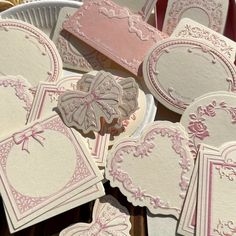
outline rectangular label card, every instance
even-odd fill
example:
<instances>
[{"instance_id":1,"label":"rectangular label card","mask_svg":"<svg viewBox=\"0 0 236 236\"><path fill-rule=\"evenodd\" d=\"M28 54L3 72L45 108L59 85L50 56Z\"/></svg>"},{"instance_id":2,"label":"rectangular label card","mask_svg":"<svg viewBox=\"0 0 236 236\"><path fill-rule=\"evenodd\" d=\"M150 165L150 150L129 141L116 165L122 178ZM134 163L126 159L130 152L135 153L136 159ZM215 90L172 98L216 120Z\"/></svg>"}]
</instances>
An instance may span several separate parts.
<instances>
[{"instance_id":1,"label":"rectangular label card","mask_svg":"<svg viewBox=\"0 0 236 236\"><path fill-rule=\"evenodd\" d=\"M130 12L128 8L121 7L109 0L88 0L78 9L79 10L62 25L64 29L91 46L105 55L135 75L141 75L141 65L148 50L157 42L167 37L167 36L142 20L141 16Z\"/></svg>"}]
</instances>

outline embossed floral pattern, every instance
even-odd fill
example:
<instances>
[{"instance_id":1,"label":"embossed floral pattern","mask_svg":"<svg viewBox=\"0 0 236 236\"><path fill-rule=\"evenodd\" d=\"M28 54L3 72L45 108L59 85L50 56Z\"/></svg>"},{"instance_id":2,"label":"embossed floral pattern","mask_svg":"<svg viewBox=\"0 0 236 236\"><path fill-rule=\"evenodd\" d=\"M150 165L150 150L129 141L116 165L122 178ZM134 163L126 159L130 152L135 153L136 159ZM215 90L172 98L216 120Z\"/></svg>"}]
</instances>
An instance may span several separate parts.
<instances>
[{"instance_id":1,"label":"embossed floral pattern","mask_svg":"<svg viewBox=\"0 0 236 236\"><path fill-rule=\"evenodd\" d=\"M235 124L236 122L236 108L234 107L229 106L228 104L223 101L218 103L216 101L212 101L209 105L201 106L197 107L196 112L189 115L188 133L191 140L190 139L190 144L191 152L196 156L198 148L197 140L203 141L204 140L211 135L206 124L206 119L214 117L217 115L216 112L218 110L222 110L226 112L230 115L231 119L231 123Z\"/></svg>"},{"instance_id":2,"label":"embossed floral pattern","mask_svg":"<svg viewBox=\"0 0 236 236\"><path fill-rule=\"evenodd\" d=\"M226 222L225 222L221 220L220 219L217 225L215 229L214 227L214 233L216 233L216 236L235 236L236 234L236 223L235 225L234 221L230 220Z\"/></svg>"}]
</instances>

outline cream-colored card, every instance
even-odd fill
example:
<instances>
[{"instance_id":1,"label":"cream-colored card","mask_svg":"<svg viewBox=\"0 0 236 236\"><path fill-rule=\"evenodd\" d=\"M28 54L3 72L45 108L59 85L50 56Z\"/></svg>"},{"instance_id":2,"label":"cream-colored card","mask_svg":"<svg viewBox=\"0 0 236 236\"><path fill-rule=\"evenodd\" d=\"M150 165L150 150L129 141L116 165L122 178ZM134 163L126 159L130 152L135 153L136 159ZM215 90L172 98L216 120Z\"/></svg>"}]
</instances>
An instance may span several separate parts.
<instances>
[{"instance_id":1,"label":"cream-colored card","mask_svg":"<svg viewBox=\"0 0 236 236\"><path fill-rule=\"evenodd\" d=\"M110 195L105 196L96 200L93 210L93 218L92 222L88 224L84 223L78 223L68 227L60 232L59 236L71 236L75 235L79 236L88 235L95 235L99 236L105 235L109 235L113 236L117 235L127 236L131 234L129 232L131 228L130 215L126 207L122 206L117 200L117 199Z\"/></svg>"},{"instance_id":2,"label":"cream-colored card","mask_svg":"<svg viewBox=\"0 0 236 236\"><path fill-rule=\"evenodd\" d=\"M55 115L54 116L37 121L31 124L1 140L0 145L1 152L0 163L0 168L1 184L0 182L1 195L13 226L17 228L27 223L31 220L69 199L82 191L99 182L102 178L99 170L93 162L89 153L84 144L77 140L71 130L64 125L59 116Z\"/></svg>"},{"instance_id":3,"label":"cream-colored card","mask_svg":"<svg viewBox=\"0 0 236 236\"><path fill-rule=\"evenodd\" d=\"M108 160L105 172L106 177L110 182L111 186L118 187L121 191L133 205L145 206L154 214L174 215L178 219L186 193L193 168L193 159L188 144L188 137L183 128L179 123L174 123L162 121L157 121L146 127L141 136L137 139L124 139L114 145L108 155Z\"/></svg>"},{"instance_id":4,"label":"cream-colored card","mask_svg":"<svg viewBox=\"0 0 236 236\"><path fill-rule=\"evenodd\" d=\"M189 236L194 236L195 234L196 229L197 205L197 196L198 176L199 156L200 152L205 152L203 153L209 152L213 153L214 152L218 153L218 149L214 147L212 147L208 145L201 145L199 150L198 151L198 156L195 164L188 191L185 200L181 214L178 225L178 229L177 231L180 235Z\"/></svg>"},{"instance_id":5,"label":"cream-colored card","mask_svg":"<svg viewBox=\"0 0 236 236\"><path fill-rule=\"evenodd\" d=\"M154 8L155 4L156 4L157 0L129 0L131 1L123 0L112 0L116 3L122 6L127 7L134 13L139 13L143 18L146 22L151 14L151 13Z\"/></svg>"},{"instance_id":6,"label":"cream-colored card","mask_svg":"<svg viewBox=\"0 0 236 236\"><path fill-rule=\"evenodd\" d=\"M147 86L154 96L164 105L171 110L181 114L194 99L206 93L222 90L233 92L236 90L236 68L234 64L224 53L219 50L216 50L210 43L196 39L170 38L156 44L147 54L143 64L143 75Z\"/></svg>"},{"instance_id":7,"label":"cream-colored card","mask_svg":"<svg viewBox=\"0 0 236 236\"><path fill-rule=\"evenodd\" d=\"M230 142L221 146L218 153L209 153L205 154L204 152L200 155L199 164L198 198L197 209L197 221L196 236L209 235L219 236L224 235L234 236L236 232L236 213L235 209L236 187L236 142Z\"/></svg>"},{"instance_id":8,"label":"cream-colored card","mask_svg":"<svg viewBox=\"0 0 236 236\"><path fill-rule=\"evenodd\" d=\"M224 55L233 62L235 61L236 51L236 42L233 41L219 33L218 33L203 25L199 23L188 18L183 18L179 23L174 31L171 36L171 38L193 39L196 39L201 40L213 47Z\"/></svg>"},{"instance_id":9,"label":"cream-colored card","mask_svg":"<svg viewBox=\"0 0 236 236\"><path fill-rule=\"evenodd\" d=\"M168 0L168 5L166 10L164 22L162 30L166 33L170 35L174 30L178 23L182 18L190 18L222 34L224 31L228 10L229 4L229 0L212 0L208 1L202 0Z\"/></svg>"},{"instance_id":10,"label":"cream-colored card","mask_svg":"<svg viewBox=\"0 0 236 236\"><path fill-rule=\"evenodd\" d=\"M104 68L109 68L111 65L111 60L106 57L105 56L82 41L76 38L62 28L63 23L79 9L73 8L63 7L60 11L57 22L52 39L56 46L61 56L64 68L82 71L87 72L95 69L100 70Z\"/></svg>"},{"instance_id":11,"label":"cream-colored card","mask_svg":"<svg viewBox=\"0 0 236 236\"><path fill-rule=\"evenodd\" d=\"M76 76L72 76L66 77L55 83L40 82L38 86L32 106L31 112L30 113L28 122L31 122L44 116L51 115L57 106L58 99L59 95L68 90L76 90L76 83L80 80L82 75L78 74ZM73 131L78 139L82 140L89 149L94 161L98 166L103 167L105 166L107 153L109 142L110 135L108 134L101 135L95 132L95 136L90 138L83 137L79 132L73 130Z\"/></svg>"},{"instance_id":12,"label":"cream-colored card","mask_svg":"<svg viewBox=\"0 0 236 236\"><path fill-rule=\"evenodd\" d=\"M9 218L7 210L5 209L7 220L10 232L14 233L21 230L36 224L42 221L46 220L62 213L70 210L81 205L94 200L105 195L103 184L100 182L96 184L83 191L77 195L71 198L65 202L48 211L43 214L20 227L16 228L12 225L10 218Z\"/></svg>"},{"instance_id":13,"label":"cream-colored card","mask_svg":"<svg viewBox=\"0 0 236 236\"><path fill-rule=\"evenodd\" d=\"M7 75L9 76L0 76L0 91L1 97L0 104L2 111L0 115L0 136L3 136L26 124L33 100L33 96L30 90L31 86L26 79L21 76L13 76Z\"/></svg>"},{"instance_id":14,"label":"cream-colored card","mask_svg":"<svg viewBox=\"0 0 236 236\"><path fill-rule=\"evenodd\" d=\"M56 81L60 78L62 71L62 64L60 56L54 44L48 37L48 36L32 25L18 20L0 20L0 52L1 50L0 59L0 75L21 75L26 78L33 87L37 86L39 81Z\"/></svg>"},{"instance_id":15,"label":"cream-colored card","mask_svg":"<svg viewBox=\"0 0 236 236\"><path fill-rule=\"evenodd\" d=\"M197 99L191 104L190 104L182 115L180 123L184 126L188 133L190 141L191 152L196 156L198 150L199 144L203 143L206 144L217 147L221 145L226 142L234 141L236 136L236 96L234 93L224 92L215 92L213 93L205 94L205 95Z\"/></svg>"}]
</instances>

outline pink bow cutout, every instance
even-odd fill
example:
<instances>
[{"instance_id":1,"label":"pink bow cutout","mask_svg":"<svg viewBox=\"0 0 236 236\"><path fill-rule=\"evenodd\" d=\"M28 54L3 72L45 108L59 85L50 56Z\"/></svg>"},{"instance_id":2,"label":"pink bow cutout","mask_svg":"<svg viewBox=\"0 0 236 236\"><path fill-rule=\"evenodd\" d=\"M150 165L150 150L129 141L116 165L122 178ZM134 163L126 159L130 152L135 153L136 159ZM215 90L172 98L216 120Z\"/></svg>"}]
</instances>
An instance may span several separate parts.
<instances>
[{"instance_id":1,"label":"pink bow cutout","mask_svg":"<svg viewBox=\"0 0 236 236\"><path fill-rule=\"evenodd\" d=\"M43 141L46 139L40 135L39 134L44 132L44 130L42 126L38 123L35 124L35 125L25 131L17 133L16 132L13 136L13 141L18 145L22 143L22 150L24 150L29 153L28 146L30 137L32 137L33 138L43 146Z\"/></svg>"}]
</instances>

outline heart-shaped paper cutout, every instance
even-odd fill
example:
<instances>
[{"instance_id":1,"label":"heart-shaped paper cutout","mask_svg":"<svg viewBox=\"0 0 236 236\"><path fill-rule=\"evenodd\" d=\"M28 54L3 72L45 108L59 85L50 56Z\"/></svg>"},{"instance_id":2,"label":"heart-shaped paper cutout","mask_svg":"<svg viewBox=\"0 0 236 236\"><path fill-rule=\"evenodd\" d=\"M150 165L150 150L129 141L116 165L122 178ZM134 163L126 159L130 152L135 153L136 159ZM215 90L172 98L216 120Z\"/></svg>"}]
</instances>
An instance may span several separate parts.
<instances>
[{"instance_id":1,"label":"heart-shaped paper cutout","mask_svg":"<svg viewBox=\"0 0 236 236\"><path fill-rule=\"evenodd\" d=\"M82 223L78 223L67 228L62 231L59 236L102 236L106 235L113 236L126 236L130 235L129 232L131 228L131 224L129 219L130 217L128 210L123 206L113 197L109 195L107 195L97 200L96 200L93 211L93 220L90 224Z\"/></svg>"},{"instance_id":2,"label":"heart-shaped paper cutout","mask_svg":"<svg viewBox=\"0 0 236 236\"><path fill-rule=\"evenodd\" d=\"M146 206L154 214L171 214L178 218L180 213L181 209L188 187L193 167L193 158L188 145L188 136L182 126L177 123L159 121L153 123L145 129L141 137L133 140L125 139L116 144L108 155L108 159L106 171L106 177L110 182L113 187L118 187L121 191L133 205Z\"/></svg>"}]
</instances>

